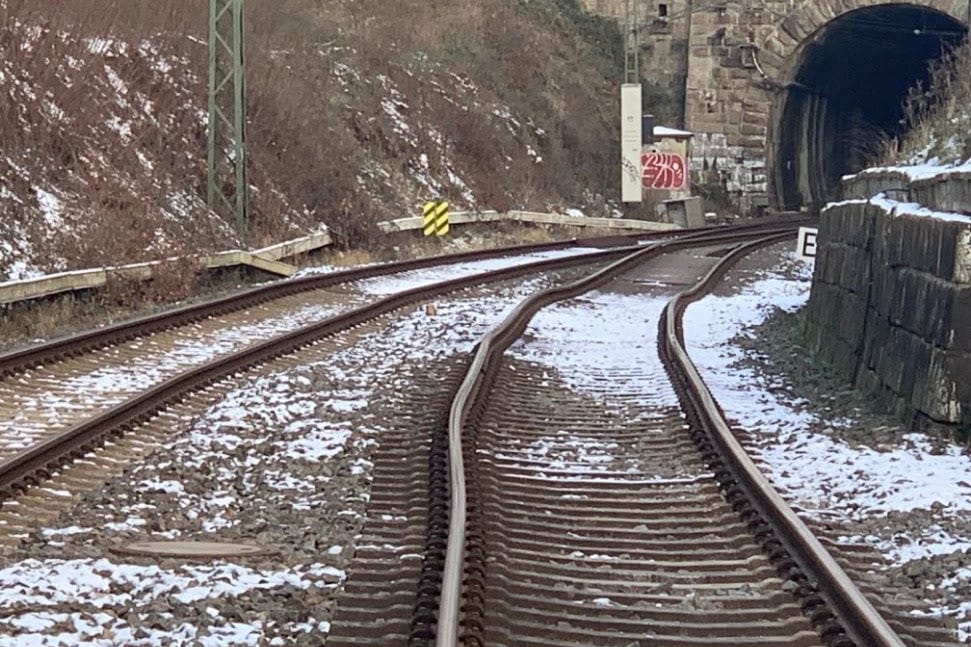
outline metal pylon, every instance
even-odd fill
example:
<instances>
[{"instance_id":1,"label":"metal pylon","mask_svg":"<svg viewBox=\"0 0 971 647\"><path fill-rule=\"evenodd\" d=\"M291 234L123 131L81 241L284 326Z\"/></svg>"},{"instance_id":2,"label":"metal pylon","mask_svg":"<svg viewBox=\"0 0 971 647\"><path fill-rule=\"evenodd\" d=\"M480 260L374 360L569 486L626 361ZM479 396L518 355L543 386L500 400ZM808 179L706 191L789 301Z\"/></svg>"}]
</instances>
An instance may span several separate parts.
<instances>
[{"instance_id":1,"label":"metal pylon","mask_svg":"<svg viewBox=\"0 0 971 647\"><path fill-rule=\"evenodd\" d=\"M209 49L209 73L207 195L209 208L228 222L234 222L241 243L246 244L248 227L245 134L245 102L243 36L243 14L244 0L210 0Z\"/></svg>"},{"instance_id":2,"label":"metal pylon","mask_svg":"<svg viewBox=\"0 0 971 647\"><path fill-rule=\"evenodd\" d=\"M625 58L625 69L624 84L640 84L639 51L640 46L639 37L639 23L637 13L637 8L639 4L637 0L625 0L625 29L624 36Z\"/></svg>"}]
</instances>

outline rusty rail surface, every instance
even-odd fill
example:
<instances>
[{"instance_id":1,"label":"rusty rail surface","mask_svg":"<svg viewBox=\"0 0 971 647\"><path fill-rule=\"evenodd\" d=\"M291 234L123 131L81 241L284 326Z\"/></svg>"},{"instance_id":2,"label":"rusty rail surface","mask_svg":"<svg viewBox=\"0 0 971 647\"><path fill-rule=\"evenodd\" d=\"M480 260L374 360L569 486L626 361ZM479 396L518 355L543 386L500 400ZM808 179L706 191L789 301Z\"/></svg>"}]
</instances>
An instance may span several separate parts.
<instances>
[{"instance_id":1,"label":"rusty rail surface","mask_svg":"<svg viewBox=\"0 0 971 647\"><path fill-rule=\"evenodd\" d=\"M610 261L644 248L636 245L578 255L530 262L410 289L306 326L184 372L157 385L94 417L84 421L0 463L0 501L44 480L52 472L89 452L110 436L119 436L153 415L167 403L183 398L188 393L209 383L296 350L328 335L334 334L424 299L475 285L495 282L530 274ZM294 283L344 280L349 276L359 279L414 268L416 263L424 268L431 259L423 259L384 266L377 266L284 283L278 287L291 293L300 289ZM114 334L127 338L137 333L121 325ZM693 232L680 236L685 240L713 234L708 232ZM222 299L216 302L221 307L238 307L229 299ZM153 318L145 318L145 325L153 326ZM96 333L81 336L80 344ZM265 293L266 287L251 292ZM465 254L458 256L465 260L471 258ZM61 341L65 345L77 338Z\"/></svg>"},{"instance_id":2,"label":"rusty rail surface","mask_svg":"<svg viewBox=\"0 0 971 647\"><path fill-rule=\"evenodd\" d=\"M495 249L464 252L381 264L274 282L227 296L170 310L0 354L0 377L19 373L73 356L200 320L248 308L290 295L370 278L442 265L581 247L596 247L605 248L629 245L639 240L662 240L685 235L697 235L712 231L756 229L774 224L773 220L732 227L711 227L694 230L671 231L572 239L549 243L519 245Z\"/></svg>"},{"instance_id":3,"label":"rusty rail surface","mask_svg":"<svg viewBox=\"0 0 971 647\"><path fill-rule=\"evenodd\" d=\"M750 503L770 525L778 539L835 613L845 633L859 645L871 647L903 647L904 643L861 592L832 556L763 475L736 438L716 401L686 351L683 338L682 320L686 307L710 293L725 274L743 257L773 241L768 240L741 246L724 257L699 283L675 297L667 307L661 319L660 339L670 370L677 372L683 407L686 403L698 418L721 457L748 497Z\"/></svg>"},{"instance_id":4,"label":"rusty rail surface","mask_svg":"<svg viewBox=\"0 0 971 647\"><path fill-rule=\"evenodd\" d=\"M681 314L689 302L707 294L737 260L756 249L792 237L796 231L790 227L784 231L736 233L734 241L758 239L737 248L718 263L701 282L678 297L666 310L661 325L661 353L677 359L668 367L684 373L680 383L711 426L705 428L743 488L744 494L771 527L794 560L811 580L818 583L820 592L837 616L837 628L828 630L831 644L842 644L840 636L848 636L861 645L877 647L901 647L903 643L789 507L767 482L734 438L717 405L684 350L679 323ZM700 235L691 240L682 239L657 243L636 252L586 278L569 285L547 289L522 302L505 320L482 339L465 378L453 401L449 419L449 452L450 496L448 544L443 572L436 641L436 647L457 647L460 643L466 552L467 498L463 448L463 436L467 423L496 375L503 353L522 335L535 313L552 303L577 296L600 286L641 262L674 250L725 243L732 238Z\"/></svg>"}]
</instances>

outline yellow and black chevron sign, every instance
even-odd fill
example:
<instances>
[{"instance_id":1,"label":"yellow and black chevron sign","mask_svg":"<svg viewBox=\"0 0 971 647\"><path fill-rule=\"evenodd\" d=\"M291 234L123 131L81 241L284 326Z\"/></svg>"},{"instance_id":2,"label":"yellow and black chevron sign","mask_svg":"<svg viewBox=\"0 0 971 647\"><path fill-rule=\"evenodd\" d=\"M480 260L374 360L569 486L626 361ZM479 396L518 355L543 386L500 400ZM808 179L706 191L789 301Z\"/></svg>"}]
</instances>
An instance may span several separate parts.
<instances>
[{"instance_id":1,"label":"yellow and black chevron sign","mask_svg":"<svg viewBox=\"0 0 971 647\"><path fill-rule=\"evenodd\" d=\"M436 235L440 237L449 233L449 203L446 201L426 202L423 207L423 231L425 236L429 236Z\"/></svg>"}]
</instances>

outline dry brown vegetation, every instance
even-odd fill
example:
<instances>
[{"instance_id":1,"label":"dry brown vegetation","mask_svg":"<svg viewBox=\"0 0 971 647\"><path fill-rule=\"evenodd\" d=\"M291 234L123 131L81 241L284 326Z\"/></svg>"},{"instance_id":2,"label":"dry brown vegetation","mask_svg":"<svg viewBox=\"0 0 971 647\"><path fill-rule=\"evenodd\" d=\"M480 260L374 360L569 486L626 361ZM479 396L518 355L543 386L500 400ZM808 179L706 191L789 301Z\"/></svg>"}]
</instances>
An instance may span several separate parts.
<instances>
[{"instance_id":1,"label":"dry brown vegetation","mask_svg":"<svg viewBox=\"0 0 971 647\"><path fill-rule=\"evenodd\" d=\"M905 102L905 118L909 126L909 131L903 139L889 142L883 155L885 163L921 163L935 158L944 163L960 163L971 159L971 71L971 46L967 42L948 54L932 62L930 69L930 81L927 87L919 85L911 90Z\"/></svg>"},{"instance_id":2,"label":"dry brown vegetation","mask_svg":"<svg viewBox=\"0 0 971 647\"><path fill-rule=\"evenodd\" d=\"M307 232L323 222L346 245L367 246L375 237L374 222L409 214L428 197L448 197L459 207L549 209L575 205L599 216L609 207L604 197L617 193L614 90L619 62L615 27L581 13L575 0L334 0L253 1L247 4L248 126L252 220L249 243L254 246ZM0 102L0 237L0 279L20 260L30 269L46 271L134 261L235 245L230 224L212 220L204 206L205 97L207 1L76 0L66 3L0 0L0 90L12 100Z\"/></svg>"}]
</instances>

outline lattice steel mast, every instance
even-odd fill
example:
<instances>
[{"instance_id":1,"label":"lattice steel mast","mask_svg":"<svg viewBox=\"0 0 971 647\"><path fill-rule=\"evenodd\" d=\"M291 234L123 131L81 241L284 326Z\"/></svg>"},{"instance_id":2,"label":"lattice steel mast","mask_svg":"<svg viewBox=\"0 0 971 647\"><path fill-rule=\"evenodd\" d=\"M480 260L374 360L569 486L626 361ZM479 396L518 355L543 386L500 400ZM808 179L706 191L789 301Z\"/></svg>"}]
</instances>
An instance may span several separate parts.
<instances>
[{"instance_id":1,"label":"lattice steel mast","mask_svg":"<svg viewBox=\"0 0 971 647\"><path fill-rule=\"evenodd\" d=\"M207 197L209 208L228 222L234 222L240 242L246 243L248 230L245 131L245 103L243 29L243 16L244 0L210 0L209 45L208 149L207 170Z\"/></svg>"}]
</instances>

